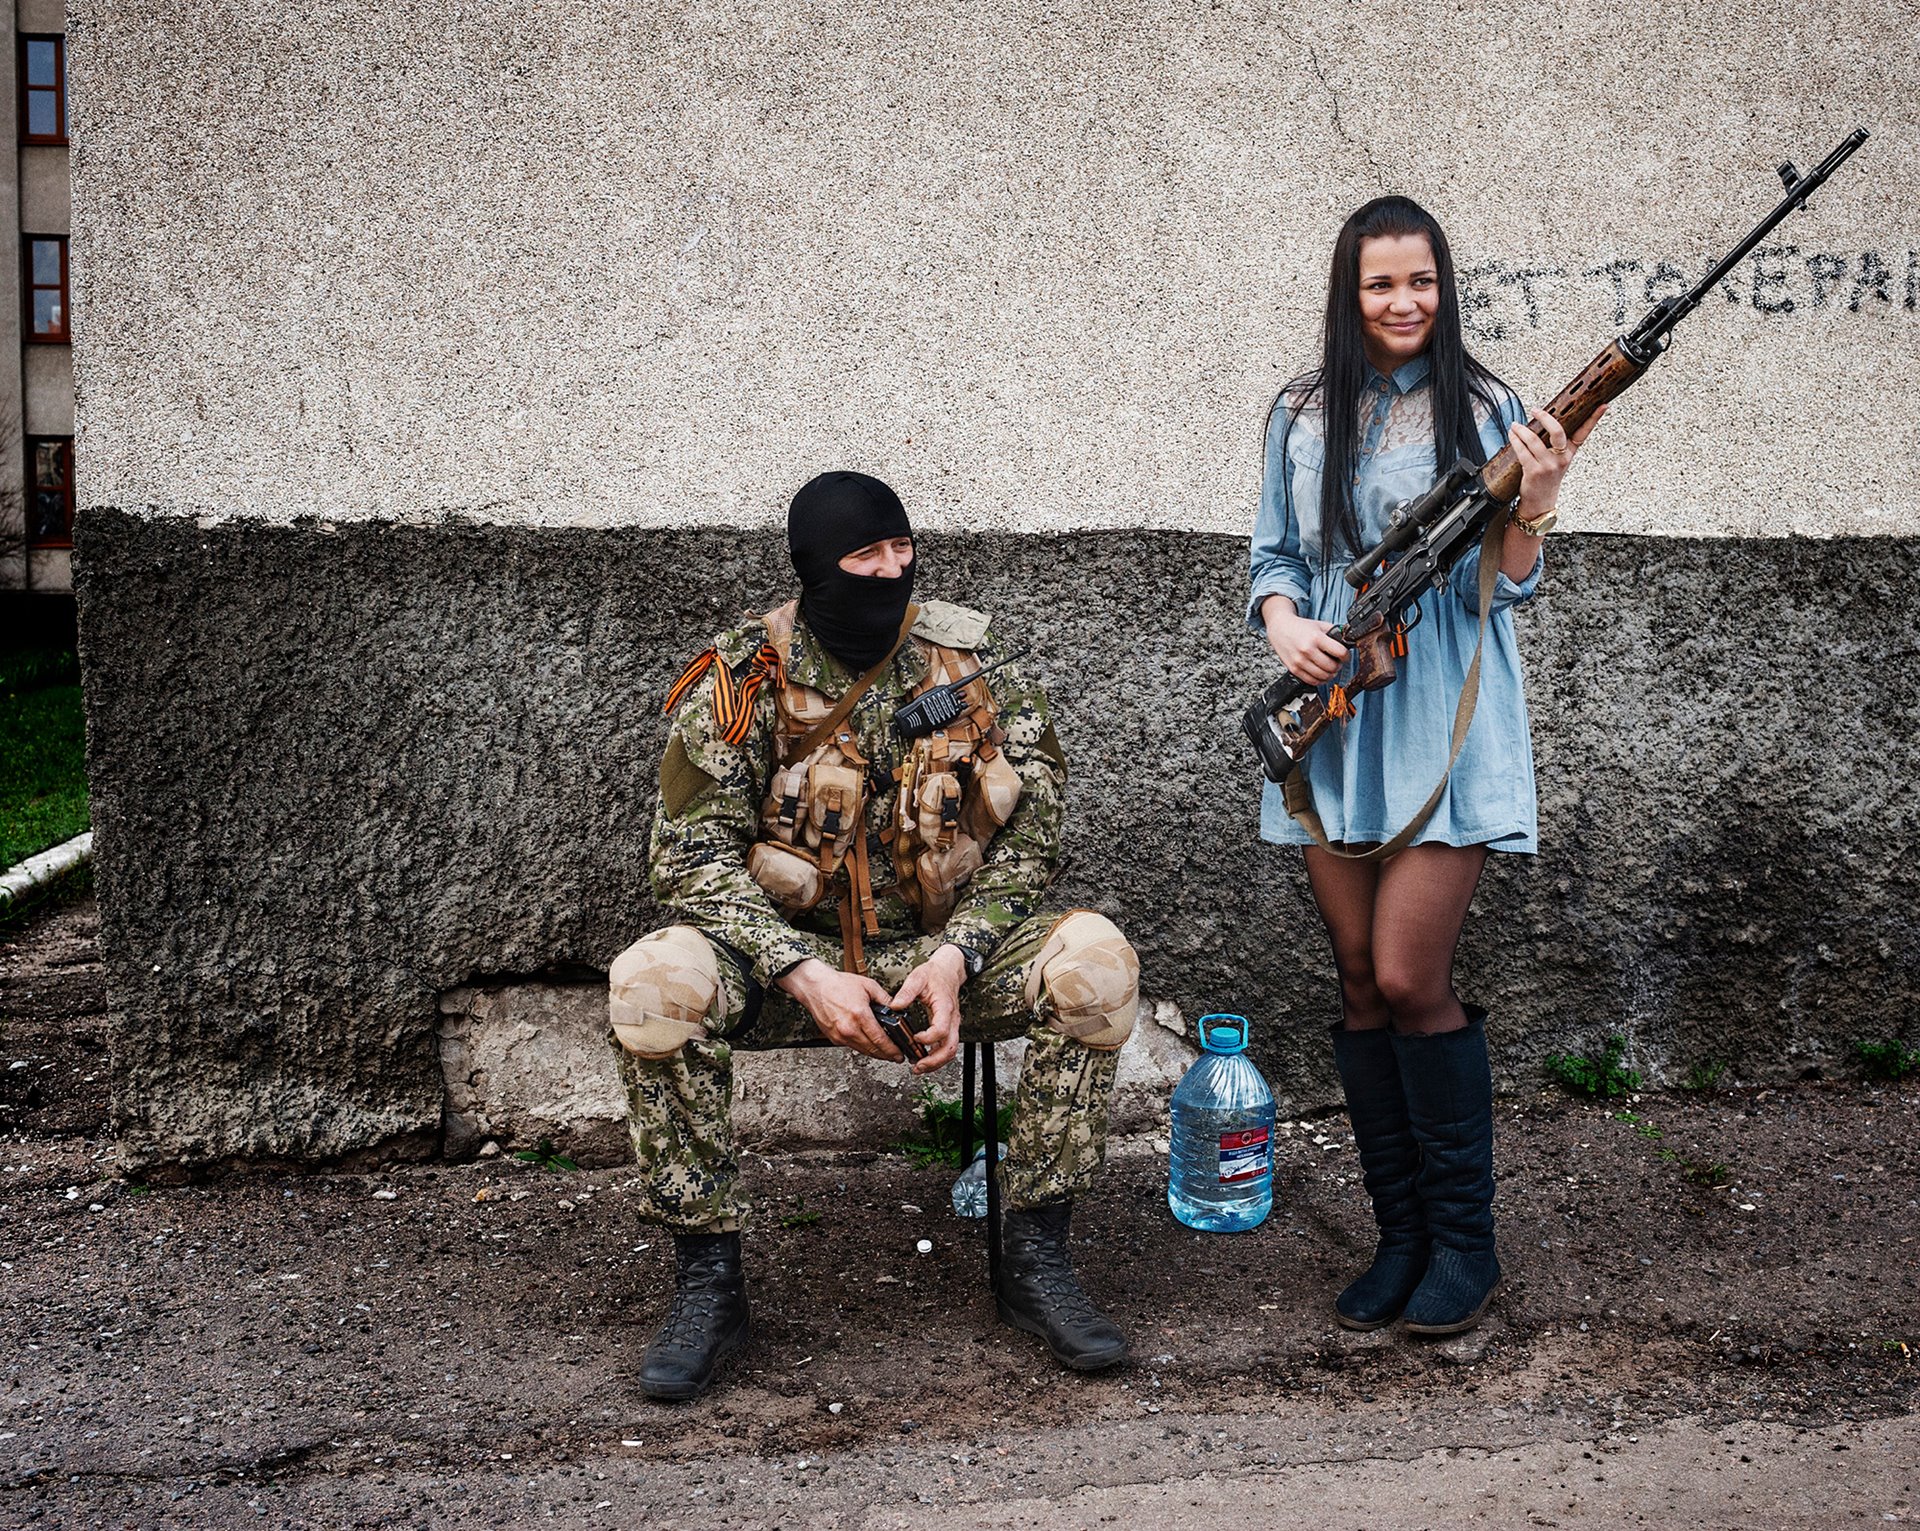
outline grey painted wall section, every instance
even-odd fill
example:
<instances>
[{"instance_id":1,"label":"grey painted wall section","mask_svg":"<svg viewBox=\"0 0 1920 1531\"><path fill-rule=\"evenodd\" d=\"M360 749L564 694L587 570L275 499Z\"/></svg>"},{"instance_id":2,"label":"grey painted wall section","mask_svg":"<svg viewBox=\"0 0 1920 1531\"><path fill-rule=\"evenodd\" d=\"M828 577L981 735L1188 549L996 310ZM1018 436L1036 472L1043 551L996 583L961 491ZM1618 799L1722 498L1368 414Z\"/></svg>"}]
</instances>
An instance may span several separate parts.
<instances>
[{"instance_id":1,"label":"grey painted wall section","mask_svg":"<svg viewBox=\"0 0 1920 1531\"><path fill-rule=\"evenodd\" d=\"M1490 361L1539 400L1593 356L1619 319L1734 238L1777 198L1776 162L1820 156L1858 122L1876 133L1856 165L1745 268L1614 421L1568 493L1568 526L1654 534L1904 533L1920 498L1920 417L1903 405L1920 359L1920 37L1911 3L1788 6L1682 0L1527 11L1484 0L1439 8L1142 0L1111 4L583 4L531 8L508 0L347 1L325 15L237 0L74 0L82 480L90 502L228 517L495 521L529 525L770 525L804 464L841 461L885 471L929 525L1033 531L1077 527L1245 530L1255 489L1257 420L1282 378L1309 361L1332 233L1353 205L1387 187L1419 195L1450 225L1472 281L1472 326Z\"/></svg>"},{"instance_id":2,"label":"grey painted wall section","mask_svg":"<svg viewBox=\"0 0 1920 1531\"><path fill-rule=\"evenodd\" d=\"M31 435L73 435L76 416L72 348L66 345L32 345L24 348L22 370L25 400L25 433Z\"/></svg>"},{"instance_id":3,"label":"grey painted wall section","mask_svg":"<svg viewBox=\"0 0 1920 1531\"><path fill-rule=\"evenodd\" d=\"M23 145L20 150L20 210L22 227L25 232L43 234L69 234L71 217L71 187L68 162L69 148L49 145Z\"/></svg>"},{"instance_id":4,"label":"grey painted wall section","mask_svg":"<svg viewBox=\"0 0 1920 1531\"><path fill-rule=\"evenodd\" d=\"M766 534L353 526L264 529L94 510L81 519L79 572L96 858L113 1013L114 1107L128 1166L246 1156L328 1157L379 1144L431 1147L441 1118L435 996L466 982L605 963L656 920L643 869L665 685L713 629L782 595L782 550ZM1913 801L1920 540L1727 541L1586 535L1557 539L1545 593L1521 619L1536 719L1545 855L1495 858L1461 960L1463 990L1490 1005L1502 1081L1536 1081L1541 1055L1621 1030L1655 1079L1719 1058L1749 1082L1846 1067L1850 1040L1908 1029L1918 979ZM1109 909L1141 946L1148 997L1253 1016L1261 1061L1292 1110L1334 1099L1323 1029L1337 1010L1333 975L1295 854L1254 841L1255 772L1233 732L1240 707L1269 669L1239 625L1241 542L1229 537L1139 533L929 538L927 586L977 603L1033 639L1075 768L1061 904Z\"/></svg>"},{"instance_id":5,"label":"grey painted wall section","mask_svg":"<svg viewBox=\"0 0 1920 1531\"><path fill-rule=\"evenodd\" d=\"M1474 344L1536 400L1774 202L1773 164L1820 155L1859 122L1876 135L1852 167L1710 301L1580 464L1548 593L1528 618L1547 855L1494 865L1462 969L1493 1010L1504 1077L1530 1078L1541 1053L1621 1027L1656 1075L1722 1056L1751 1080L1834 1066L1849 1038L1905 1025L1913 974L1914 581L1920 490L1920 37L1910 7L1680 3L1517 15L1490 0L1427 10L1176 0L962 7L827 0L801 7L346 0L324 16L233 0L77 0L70 19L81 615L119 1120L131 1163L332 1154L433 1139L440 1113L433 996L458 984L606 960L652 921L642 864L665 681L739 607L780 595L775 525L794 486L821 465L865 466L901 486L945 589L1033 632L1079 768L1064 900L1110 907L1139 939L1153 996L1253 1014L1264 1062L1296 1106L1331 1098L1322 1036L1334 993L1297 858L1253 843L1253 772L1232 735L1238 708L1270 671L1237 620L1265 403L1312 352L1330 239L1353 205L1389 187L1427 200L1456 234Z\"/></svg>"}]
</instances>

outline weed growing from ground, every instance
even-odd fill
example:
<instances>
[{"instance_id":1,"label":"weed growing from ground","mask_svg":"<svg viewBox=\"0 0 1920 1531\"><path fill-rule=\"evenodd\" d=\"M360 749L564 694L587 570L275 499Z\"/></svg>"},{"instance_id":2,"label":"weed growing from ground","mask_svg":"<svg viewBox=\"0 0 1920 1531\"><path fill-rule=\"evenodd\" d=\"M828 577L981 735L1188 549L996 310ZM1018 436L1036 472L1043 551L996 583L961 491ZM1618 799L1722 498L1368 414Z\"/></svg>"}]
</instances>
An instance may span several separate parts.
<instances>
[{"instance_id":1,"label":"weed growing from ground","mask_svg":"<svg viewBox=\"0 0 1920 1531\"><path fill-rule=\"evenodd\" d=\"M1868 1078L1887 1082L1898 1081L1920 1066L1920 1050L1910 1048L1895 1040L1881 1042L1855 1042L1854 1050Z\"/></svg>"},{"instance_id":2,"label":"weed growing from ground","mask_svg":"<svg viewBox=\"0 0 1920 1531\"><path fill-rule=\"evenodd\" d=\"M1549 1077L1573 1094L1593 1099L1606 1099L1624 1095L1640 1088L1642 1081L1638 1072L1623 1066L1626 1044L1624 1037L1615 1034L1609 1036L1601 1053L1580 1055L1552 1054L1545 1061L1545 1069Z\"/></svg>"},{"instance_id":3,"label":"weed growing from ground","mask_svg":"<svg viewBox=\"0 0 1920 1531\"><path fill-rule=\"evenodd\" d=\"M1708 1093L1716 1088L1729 1066L1726 1059L1700 1060L1692 1065L1681 1088L1688 1093Z\"/></svg>"},{"instance_id":4,"label":"weed growing from ground","mask_svg":"<svg viewBox=\"0 0 1920 1531\"><path fill-rule=\"evenodd\" d=\"M520 1150L514 1155L515 1159L535 1165L541 1169L550 1172L573 1171L579 1168L576 1162L558 1152L551 1140L543 1138L531 1149Z\"/></svg>"},{"instance_id":5,"label":"weed growing from ground","mask_svg":"<svg viewBox=\"0 0 1920 1531\"><path fill-rule=\"evenodd\" d=\"M822 1212L806 1209L805 1197L800 1197L797 1210L780 1218L779 1226L784 1229L793 1229L812 1226L822 1219Z\"/></svg>"},{"instance_id":6,"label":"weed growing from ground","mask_svg":"<svg viewBox=\"0 0 1920 1531\"><path fill-rule=\"evenodd\" d=\"M962 1127L961 1100L939 1096L930 1086L922 1085L913 1096L921 1111L923 1134L900 1142L895 1146L923 1169L939 1163L958 1168L960 1162ZM985 1113L983 1104L976 1098L971 1139L976 1147L984 1142ZM1013 1106L1009 1101L998 1108L998 1140L1004 1144Z\"/></svg>"}]
</instances>

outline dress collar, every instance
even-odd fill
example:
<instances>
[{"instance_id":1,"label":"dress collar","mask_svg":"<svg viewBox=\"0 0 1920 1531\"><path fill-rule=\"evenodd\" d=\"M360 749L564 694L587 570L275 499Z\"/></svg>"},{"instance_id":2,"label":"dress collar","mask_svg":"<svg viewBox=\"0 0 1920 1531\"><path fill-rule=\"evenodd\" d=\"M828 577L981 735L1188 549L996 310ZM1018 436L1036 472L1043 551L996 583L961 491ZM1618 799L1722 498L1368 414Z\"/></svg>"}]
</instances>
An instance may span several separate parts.
<instances>
[{"instance_id":1,"label":"dress collar","mask_svg":"<svg viewBox=\"0 0 1920 1531\"><path fill-rule=\"evenodd\" d=\"M1424 352L1393 371L1390 375L1384 376L1369 365L1369 384L1381 384L1391 393L1406 394L1426 381L1430 372L1430 354Z\"/></svg>"}]
</instances>

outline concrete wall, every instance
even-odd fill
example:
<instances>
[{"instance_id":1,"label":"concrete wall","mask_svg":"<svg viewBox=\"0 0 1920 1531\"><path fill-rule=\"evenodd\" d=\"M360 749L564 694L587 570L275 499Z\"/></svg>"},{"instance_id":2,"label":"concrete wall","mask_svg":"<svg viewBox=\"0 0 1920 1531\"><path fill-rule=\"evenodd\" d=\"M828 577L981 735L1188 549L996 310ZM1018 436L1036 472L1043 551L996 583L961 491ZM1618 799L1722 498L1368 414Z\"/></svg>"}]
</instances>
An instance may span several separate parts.
<instances>
[{"instance_id":1,"label":"concrete wall","mask_svg":"<svg viewBox=\"0 0 1920 1531\"><path fill-rule=\"evenodd\" d=\"M71 347L61 345L38 345L25 348L23 358L25 406L25 433L33 435L68 435L73 433L75 421L74 373Z\"/></svg>"},{"instance_id":2,"label":"concrete wall","mask_svg":"<svg viewBox=\"0 0 1920 1531\"><path fill-rule=\"evenodd\" d=\"M1327 246L1348 209L1385 187L1419 195L1455 233L1476 345L1532 398L1548 395L1620 325L1773 205L1777 159L1814 160L1860 121L1876 135L1853 165L1706 306L1581 462L1547 592L1523 622L1537 719L1545 856L1496 863L1463 954L1464 985L1496 1006L1503 1078L1532 1079L1542 1053L1622 1029L1655 1075L1726 1057L1748 1079L1843 1067L1849 1039L1905 1026L1914 984L1910 801L1920 421L1909 401L1920 340L1919 42L1909 17L1854 2L1826 12L1673 5L1533 18L1522 34L1504 6L1385 16L1342 6L662 7L336 6L324 24L267 7L80 3L72 15L83 625L98 863L116 1018L117 1113L132 1162L334 1153L437 1135L436 996L473 981L604 962L652 919L641 868L664 682L735 611L781 595L780 507L815 467L856 464L898 483L928 539L929 580L1034 636L1077 768L1067 898L1112 908L1142 945L1153 997L1254 1015L1263 1059L1296 1108L1327 1099L1331 976L1295 857L1253 844L1255 776L1231 730L1242 701L1273 670L1237 625L1261 415L1278 382L1311 359Z\"/></svg>"}]
</instances>

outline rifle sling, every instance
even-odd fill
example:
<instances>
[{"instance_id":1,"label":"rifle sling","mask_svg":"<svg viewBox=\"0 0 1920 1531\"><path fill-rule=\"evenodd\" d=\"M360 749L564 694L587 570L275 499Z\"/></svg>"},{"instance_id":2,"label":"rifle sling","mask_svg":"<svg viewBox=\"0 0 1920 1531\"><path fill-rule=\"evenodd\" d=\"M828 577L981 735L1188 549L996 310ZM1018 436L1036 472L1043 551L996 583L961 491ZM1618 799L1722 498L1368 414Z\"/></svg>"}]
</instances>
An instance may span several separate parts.
<instances>
[{"instance_id":1,"label":"rifle sling","mask_svg":"<svg viewBox=\"0 0 1920 1531\"><path fill-rule=\"evenodd\" d=\"M1389 840L1360 853L1335 849L1314 807L1303 767L1296 766L1282 787L1286 809L1322 849L1339 858L1355 861L1384 861L1410 845L1437 808L1470 729L1477 702L1483 652L1499 570L1496 543L1504 536L1505 518L1494 517L1481 543L1478 586L1479 618L1476 646L1457 704L1448 761L1440 779L1414 817Z\"/></svg>"}]
</instances>

